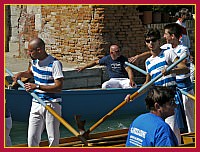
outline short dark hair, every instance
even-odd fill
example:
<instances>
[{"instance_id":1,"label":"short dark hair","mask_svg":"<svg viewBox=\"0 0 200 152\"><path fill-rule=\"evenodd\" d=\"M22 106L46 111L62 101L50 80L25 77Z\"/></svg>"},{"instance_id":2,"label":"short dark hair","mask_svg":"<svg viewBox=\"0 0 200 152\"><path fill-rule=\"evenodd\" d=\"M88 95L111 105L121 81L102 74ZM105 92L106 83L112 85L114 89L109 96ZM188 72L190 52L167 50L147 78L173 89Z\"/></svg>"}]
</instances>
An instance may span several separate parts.
<instances>
[{"instance_id":1,"label":"short dark hair","mask_svg":"<svg viewBox=\"0 0 200 152\"><path fill-rule=\"evenodd\" d=\"M164 29L168 29L169 31L170 36L172 34L176 35L174 36L179 39L183 32L183 27L177 23L171 23L166 25L165 24Z\"/></svg>"},{"instance_id":2,"label":"short dark hair","mask_svg":"<svg viewBox=\"0 0 200 152\"><path fill-rule=\"evenodd\" d=\"M159 40L161 38L160 31L159 30L155 28L156 29L153 28L149 28L151 29L148 29L144 36L146 40L146 38L151 38L151 37L155 38Z\"/></svg>"},{"instance_id":3,"label":"short dark hair","mask_svg":"<svg viewBox=\"0 0 200 152\"><path fill-rule=\"evenodd\" d=\"M161 106L167 102L168 102L175 97L175 90L165 86L153 86L149 91L145 100L146 101L146 105L147 109L152 110L154 110L154 105L156 102Z\"/></svg>"}]
</instances>

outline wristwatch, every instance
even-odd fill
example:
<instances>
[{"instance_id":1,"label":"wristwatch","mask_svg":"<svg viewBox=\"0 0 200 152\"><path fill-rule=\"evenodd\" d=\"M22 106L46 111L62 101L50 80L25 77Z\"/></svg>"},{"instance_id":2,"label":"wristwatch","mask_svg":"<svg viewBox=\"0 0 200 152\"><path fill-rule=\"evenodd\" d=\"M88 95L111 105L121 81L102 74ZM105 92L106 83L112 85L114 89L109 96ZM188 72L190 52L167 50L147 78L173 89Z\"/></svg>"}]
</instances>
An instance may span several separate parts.
<instances>
[{"instance_id":1,"label":"wristwatch","mask_svg":"<svg viewBox=\"0 0 200 152\"><path fill-rule=\"evenodd\" d=\"M40 88L39 84L36 84L36 89L39 89Z\"/></svg>"}]
</instances>

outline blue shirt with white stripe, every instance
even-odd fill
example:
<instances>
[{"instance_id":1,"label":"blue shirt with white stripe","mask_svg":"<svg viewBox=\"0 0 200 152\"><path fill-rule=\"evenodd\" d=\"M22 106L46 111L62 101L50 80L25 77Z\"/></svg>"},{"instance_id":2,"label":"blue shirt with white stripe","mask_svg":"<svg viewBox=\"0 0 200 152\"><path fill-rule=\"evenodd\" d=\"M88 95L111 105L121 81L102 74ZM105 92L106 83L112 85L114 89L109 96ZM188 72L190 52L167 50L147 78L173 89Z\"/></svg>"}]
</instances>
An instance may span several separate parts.
<instances>
[{"instance_id":1,"label":"blue shirt with white stripe","mask_svg":"<svg viewBox=\"0 0 200 152\"><path fill-rule=\"evenodd\" d=\"M178 142L176 137L174 133L171 129L169 125L160 117L159 117L154 114L150 113L146 113L139 116L133 121L129 128L128 134L126 142L126 147L170 147L174 146L173 147L178 145Z\"/></svg>"},{"instance_id":2,"label":"blue shirt with white stripe","mask_svg":"<svg viewBox=\"0 0 200 152\"><path fill-rule=\"evenodd\" d=\"M184 74L176 75L176 77L177 87L184 90L184 91L188 91L187 92L193 89L193 87L190 77L190 72L186 73L188 74ZM178 45L175 49L174 47L174 51L178 56L179 57L180 57L186 54L189 56L186 59L186 65L190 70L190 53L188 48L182 45Z\"/></svg>"},{"instance_id":3,"label":"blue shirt with white stripe","mask_svg":"<svg viewBox=\"0 0 200 152\"><path fill-rule=\"evenodd\" d=\"M33 60L31 69L33 73L34 77L35 84L44 85L55 85L54 80L59 78L63 78L62 68L62 64L55 58L50 55L48 55L48 57L42 61L37 60ZM48 93L44 91L37 89L33 91L38 95L39 99L40 98L45 102L61 102L61 96L58 95L54 93ZM37 102L34 98L33 101L35 101Z\"/></svg>"},{"instance_id":4,"label":"blue shirt with white stripe","mask_svg":"<svg viewBox=\"0 0 200 152\"><path fill-rule=\"evenodd\" d=\"M154 57L152 56L147 59L145 63L146 67L146 70L149 75L150 73L150 75L152 79L156 77L156 76L160 74L163 69L166 68L173 63L173 62L177 56L173 51L172 49L168 49L166 50L162 49L158 56ZM159 86L175 86L176 84L176 78L175 74L170 74L166 76L164 76L162 77L155 82L154 85Z\"/></svg>"}]
</instances>

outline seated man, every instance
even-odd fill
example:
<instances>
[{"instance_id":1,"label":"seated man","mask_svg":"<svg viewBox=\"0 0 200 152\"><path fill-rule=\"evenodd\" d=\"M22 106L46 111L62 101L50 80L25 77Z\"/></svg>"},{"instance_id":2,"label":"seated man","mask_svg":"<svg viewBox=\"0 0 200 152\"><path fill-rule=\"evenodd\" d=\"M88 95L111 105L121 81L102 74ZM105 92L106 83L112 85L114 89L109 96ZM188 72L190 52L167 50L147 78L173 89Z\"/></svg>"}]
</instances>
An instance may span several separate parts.
<instances>
[{"instance_id":1,"label":"seated man","mask_svg":"<svg viewBox=\"0 0 200 152\"><path fill-rule=\"evenodd\" d=\"M174 115L175 111L176 105L174 98L175 96L175 92L174 90L164 86L154 86L148 93L148 94L145 100L147 108L151 111L149 113L143 114L136 118L130 126L127 139L126 144L127 147L131 146L132 147L160 147L173 146L173 147L178 145L178 142L176 137L174 133L170 127L165 121L166 118L170 116Z\"/></svg>"},{"instance_id":2,"label":"seated man","mask_svg":"<svg viewBox=\"0 0 200 152\"><path fill-rule=\"evenodd\" d=\"M133 75L132 70L129 66L125 65L125 61L128 61L128 59L122 55L120 54L120 50L118 46L116 45L111 45L110 48L110 55L108 55L99 60L94 61L86 66L77 68L78 72L79 72L87 68L92 67L99 64L100 65L106 65L110 80L103 83L102 86L103 89L108 88L129 88L136 87L136 85L133 79L134 78Z\"/></svg>"}]
</instances>

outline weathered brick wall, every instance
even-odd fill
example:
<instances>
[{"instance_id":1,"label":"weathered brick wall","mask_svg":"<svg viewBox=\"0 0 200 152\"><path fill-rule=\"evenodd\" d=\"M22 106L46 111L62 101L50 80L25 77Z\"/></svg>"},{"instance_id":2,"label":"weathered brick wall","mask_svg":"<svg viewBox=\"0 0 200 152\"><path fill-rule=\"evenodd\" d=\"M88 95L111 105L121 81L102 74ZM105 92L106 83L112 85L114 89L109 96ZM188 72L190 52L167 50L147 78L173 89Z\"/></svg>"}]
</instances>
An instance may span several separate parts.
<instances>
[{"instance_id":1,"label":"weathered brick wall","mask_svg":"<svg viewBox=\"0 0 200 152\"><path fill-rule=\"evenodd\" d=\"M10 10L11 10L10 14L10 40L9 44L14 49L8 51L13 51L21 57L26 57L26 50L28 41L34 37L40 37L45 40L47 51L57 57L57 58L66 62L83 63L89 62L92 60L100 58L108 53L110 44L116 43L120 45L124 55L128 57L138 54L146 50L143 34L146 29L150 27L155 27L160 29L162 35L164 24L153 24L143 25L139 17L140 13L136 10L137 6L131 5L117 5L113 6L109 5L103 6L105 5L42 5L44 6L36 5L33 6L29 5L11 5ZM188 31L191 41L192 50L195 50L194 20L187 21Z\"/></svg>"},{"instance_id":2,"label":"weathered brick wall","mask_svg":"<svg viewBox=\"0 0 200 152\"><path fill-rule=\"evenodd\" d=\"M136 10L137 6L125 5L127 6L118 5L114 6L106 5L107 6L99 5L98 6L92 5L46 5L42 6L22 6L19 22L19 32L20 46L19 50L21 58L26 56L26 50L28 41L34 37L41 37L46 43L46 47L49 53L61 60L68 62L81 63L89 62L92 60L100 58L109 52L109 46L114 43L120 45L124 55L129 56L135 55L146 49L143 35L145 30L139 17L139 12Z\"/></svg>"},{"instance_id":3,"label":"weathered brick wall","mask_svg":"<svg viewBox=\"0 0 200 152\"><path fill-rule=\"evenodd\" d=\"M144 34L147 28L151 27L160 29L162 36L163 34L163 26L168 23L161 24L148 24L146 25L142 24L141 17L136 5L59 5L11 5L10 10L10 39L9 44L11 49L9 51L22 58L27 57L27 46L29 40L35 37L39 37L45 40L47 52L51 54L64 62L80 64L89 62L95 59L101 58L109 52L109 46L112 44L119 44L124 55L128 57L141 53L147 50L144 41ZM194 21L188 21L188 31L191 41L192 50L194 50L194 36ZM144 75L133 70L135 77L141 78L140 84L145 80L143 79ZM141 61L138 65L139 67L144 69L144 61ZM5 27L9 28L9 24Z\"/></svg>"},{"instance_id":4,"label":"weathered brick wall","mask_svg":"<svg viewBox=\"0 0 200 152\"><path fill-rule=\"evenodd\" d=\"M168 23L160 24L153 24L143 25L139 17L140 13L136 10L137 6L135 5L117 5L113 6L109 5L45 5L42 6L38 5L30 6L32 5L13 5L11 8L11 27L10 44L18 47L16 52L18 52L20 57L26 57L26 54L28 41L34 37L41 37L46 43L46 47L49 53L61 60L72 63L85 63L95 59L101 58L103 56L109 51L109 46L114 43L118 44L120 45L124 55L128 57L138 54L146 50L144 42L144 33L147 28L152 27L160 29L162 36L163 34L163 26ZM188 31L191 41L192 50L194 50L194 21L187 21Z\"/></svg>"}]
</instances>

